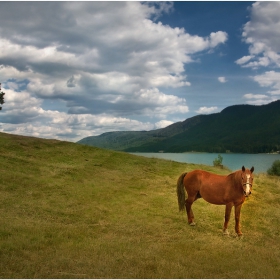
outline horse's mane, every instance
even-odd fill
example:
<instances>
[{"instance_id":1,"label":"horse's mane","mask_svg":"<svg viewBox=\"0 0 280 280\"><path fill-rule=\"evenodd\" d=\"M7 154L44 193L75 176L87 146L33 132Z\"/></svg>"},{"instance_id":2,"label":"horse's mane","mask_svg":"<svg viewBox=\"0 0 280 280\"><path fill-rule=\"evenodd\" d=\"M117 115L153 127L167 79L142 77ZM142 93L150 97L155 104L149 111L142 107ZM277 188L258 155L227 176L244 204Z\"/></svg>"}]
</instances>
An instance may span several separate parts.
<instances>
[{"instance_id":1,"label":"horse's mane","mask_svg":"<svg viewBox=\"0 0 280 280\"><path fill-rule=\"evenodd\" d=\"M232 178L231 177L235 178L235 176L239 174L241 170L237 170L227 175L228 178Z\"/></svg>"}]
</instances>

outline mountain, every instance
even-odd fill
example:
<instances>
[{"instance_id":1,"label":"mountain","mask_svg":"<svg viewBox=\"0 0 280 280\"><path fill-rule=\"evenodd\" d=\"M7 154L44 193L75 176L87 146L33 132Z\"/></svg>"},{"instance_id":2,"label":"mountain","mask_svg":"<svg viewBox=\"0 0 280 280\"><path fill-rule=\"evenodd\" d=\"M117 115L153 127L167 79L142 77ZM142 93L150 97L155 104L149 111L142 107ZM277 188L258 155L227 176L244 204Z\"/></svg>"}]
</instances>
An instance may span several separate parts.
<instances>
[{"instance_id":1,"label":"mountain","mask_svg":"<svg viewBox=\"0 0 280 280\"><path fill-rule=\"evenodd\" d=\"M193 126L197 125L201 120L203 116L196 116L186 120L182 122L178 122L171 125L162 129L153 130L149 131L123 131L109 132L102 134L98 136L92 136L84 138L77 142L78 143L108 149L123 151L127 149L139 147L144 144L148 143L155 144L172 136L180 133L187 130Z\"/></svg>"},{"instance_id":2,"label":"mountain","mask_svg":"<svg viewBox=\"0 0 280 280\"><path fill-rule=\"evenodd\" d=\"M207 115L199 115L171 125L165 128L149 131L126 131L105 133L99 136L93 136L82 139L78 143L110 149L131 152L157 152L161 151L168 152L186 152L190 151L205 152L218 152L222 153L227 151L239 153L259 153L276 151L280 151L280 100L268 104L259 106L251 105L236 105L228 107L218 113Z\"/></svg>"}]
</instances>

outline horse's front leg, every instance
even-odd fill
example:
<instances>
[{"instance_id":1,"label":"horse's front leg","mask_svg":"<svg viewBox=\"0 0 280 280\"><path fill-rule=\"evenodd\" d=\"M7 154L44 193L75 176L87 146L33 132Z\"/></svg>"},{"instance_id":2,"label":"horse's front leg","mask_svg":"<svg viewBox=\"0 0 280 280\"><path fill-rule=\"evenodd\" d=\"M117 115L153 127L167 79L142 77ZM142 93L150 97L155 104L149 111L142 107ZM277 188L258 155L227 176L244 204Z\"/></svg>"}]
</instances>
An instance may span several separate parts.
<instances>
[{"instance_id":1,"label":"horse's front leg","mask_svg":"<svg viewBox=\"0 0 280 280\"><path fill-rule=\"evenodd\" d=\"M242 233L240 229L240 213L242 205L242 203L238 205L235 205L235 230L238 236L242 236Z\"/></svg>"},{"instance_id":2,"label":"horse's front leg","mask_svg":"<svg viewBox=\"0 0 280 280\"><path fill-rule=\"evenodd\" d=\"M233 205L233 203L228 203L227 205L226 203L225 214L225 219L223 231L224 234L229 234L228 229L227 230L228 226L228 225L230 218L231 212Z\"/></svg>"}]
</instances>

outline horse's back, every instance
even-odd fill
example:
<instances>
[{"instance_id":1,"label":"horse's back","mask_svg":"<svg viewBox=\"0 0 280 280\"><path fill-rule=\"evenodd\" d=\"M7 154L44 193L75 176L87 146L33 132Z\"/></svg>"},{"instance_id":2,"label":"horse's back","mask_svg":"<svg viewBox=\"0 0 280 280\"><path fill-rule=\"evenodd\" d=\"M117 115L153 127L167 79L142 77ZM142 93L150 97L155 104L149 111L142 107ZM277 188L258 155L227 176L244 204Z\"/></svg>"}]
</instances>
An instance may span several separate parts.
<instances>
[{"instance_id":1,"label":"horse's back","mask_svg":"<svg viewBox=\"0 0 280 280\"><path fill-rule=\"evenodd\" d=\"M217 183L221 183L225 180L226 176L219 175L215 174L202 170L194 170L186 174L185 178L185 182L186 181L191 184L197 184L199 185L210 184L214 182Z\"/></svg>"}]
</instances>

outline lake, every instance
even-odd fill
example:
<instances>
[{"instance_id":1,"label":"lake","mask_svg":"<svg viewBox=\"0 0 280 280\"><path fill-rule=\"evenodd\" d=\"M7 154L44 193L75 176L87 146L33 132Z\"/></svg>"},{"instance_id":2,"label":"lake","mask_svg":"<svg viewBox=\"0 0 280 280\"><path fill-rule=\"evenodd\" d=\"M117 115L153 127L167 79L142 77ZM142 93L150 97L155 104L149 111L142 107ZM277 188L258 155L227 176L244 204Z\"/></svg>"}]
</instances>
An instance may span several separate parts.
<instances>
[{"instance_id":1,"label":"lake","mask_svg":"<svg viewBox=\"0 0 280 280\"><path fill-rule=\"evenodd\" d=\"M268 168L270 168L272 164L275 160L280 160L280 154L239 154L223 153L219 153L223 158L222 164L227 167L233 171L240 169L244 165L245 167L250 169L253 165L256 173L266 173ZM179 162L188 163L203 164L213 166L213 161L218 157L218 153L131 153L131 154L148 157L160 158Z\"/></svg>"}]
</instances>

